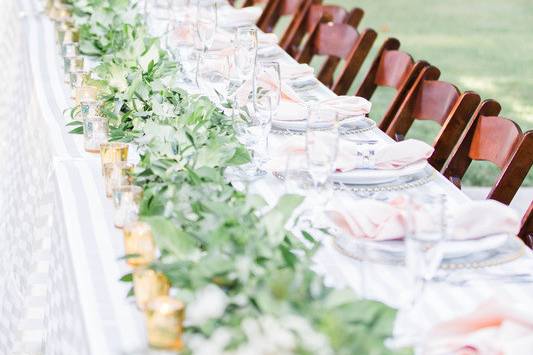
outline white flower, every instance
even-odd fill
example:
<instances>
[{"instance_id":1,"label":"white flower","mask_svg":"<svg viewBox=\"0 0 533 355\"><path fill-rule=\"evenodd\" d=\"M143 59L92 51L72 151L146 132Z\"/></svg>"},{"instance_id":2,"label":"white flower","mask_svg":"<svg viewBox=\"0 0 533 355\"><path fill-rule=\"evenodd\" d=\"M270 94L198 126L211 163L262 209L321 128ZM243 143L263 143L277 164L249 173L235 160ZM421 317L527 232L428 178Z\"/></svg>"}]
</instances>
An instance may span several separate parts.
<instances>
[{"instance_id":1,"label":"white flower","mask_svg":"<svg viewBox=\"0 0 533 355\"><path fill-rule=\"evenodd\" d=\"M198 326L211 319L221 318L228 304L228 297L220 288L212 284L210 284L196 293L195 298L187 307L186 317L187 325Z\"/></svg>"}]
</instances>

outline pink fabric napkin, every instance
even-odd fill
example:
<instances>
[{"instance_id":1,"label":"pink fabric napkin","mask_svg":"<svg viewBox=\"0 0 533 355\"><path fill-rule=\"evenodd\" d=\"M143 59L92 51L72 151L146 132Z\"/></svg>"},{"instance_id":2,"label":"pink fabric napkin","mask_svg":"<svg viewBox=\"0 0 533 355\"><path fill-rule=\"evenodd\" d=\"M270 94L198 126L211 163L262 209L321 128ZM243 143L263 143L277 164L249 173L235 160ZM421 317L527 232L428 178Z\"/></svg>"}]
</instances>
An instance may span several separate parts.
<instances>
[{"instance_id":1,"label":"pink fabric napkin","mask_svg":"<svg viewBox=\"0 0 533 355\"><path fill-rule=\"evenodd\" d=\"M473 201L469 203L458 206L451 227L452 233L450 237L453 239L462 240L479 238L493 234L504 234L503 233L515 235L518 233L520 226L520 218L516 212L508 206L494 200L483 200L479 201Z\"/></svg>"},{"instance_id":2,"label":"pink fabric napkin","mask_svg":"<svg viewBox=\"0 0 533 355\"><path fill-rule=\"evenodd\" d=\"M401 198L387 203L374 200L349 200L345 199L334 208L326 211L326 215L332 222L346 233L355 238L360 238L376 240L387 240L400 239L405 235L406 227L406 223L405 214L399 206L403 202Z\"/></svg>"},{"instance_id":3,"label":"pink fabric napkin","mask_svg":"<svg viewBox=\"0 0 533 355\"><path fill-rule=\"evenodd\" d=\"M331 98L320 101L320 107L323 109L329 109L338 113L340 120L352 117L363 116L369 113L371 108L371 103L364 98L353 96L339 96L337 97ZM292 121L305 120L308 116L294 115L293 112L301 112L302 100L298 98L298 100L291 100L295 102L293 104L290 100L283 111L278 113L276 120L283 121ZM305 68L300 69L305 71ZM293 93L292 88L289 87Z\"/></svg>"},{"instance_id":4,"label":"pink fabric napkin","mask_svg":"<svg viewBox=\"0 0 533 355\"><path fill-rule=\"evenodd\" d=\"M529 355L533 352L533 313L529 307L523 307L513 304L505 304L494 301L489 301L479 306L473 313L437 325L430 332L424 345L423 354L428 355Z\"/></svg>"},{"instance_id":5,"label":"pink fabric napkin","mask_svg":"<svg viewBox=\"0 0 533 355\"><path fill-rule=\"evenodd\" d=\"M427 159L433 153L433 148L425 143L417 140L408 140L391 144L380 144L376 145L375 160L375 169L399 169L404 167ZM357 168L356 152L357 148L354 143L346 140L340 139L337 160L334 168L339 172L345 172L353 170ZM274 150L272 154L273 160L285 157L288 152L300 152L305 155L305 136L292 136ZM292 116L296 121L302 109L293 111ZM287 108L283 108L288 116L290 112L291 106ZM273 162L272 167L278 167L277 162Z\"/></svg>"},{"instance_id":6,"label":"pink fabric napkin","mask_svg":"<svg viewBox=\"0 0 533 355\"><path fill-rule=\"evenodd\" d=\"M304 105L304 102L290 86L282 81L280 90L281 92L281 102L285 102L287 104L296 104L300 106ZM237 92L237 99L241 107L247 104L249 99L249 96L253 88L252 80L249 80L240 87ZM277 87L275 83L272 79L265 75L260 78L260 86L273 88Z\"/></svg>"}]
</instances>

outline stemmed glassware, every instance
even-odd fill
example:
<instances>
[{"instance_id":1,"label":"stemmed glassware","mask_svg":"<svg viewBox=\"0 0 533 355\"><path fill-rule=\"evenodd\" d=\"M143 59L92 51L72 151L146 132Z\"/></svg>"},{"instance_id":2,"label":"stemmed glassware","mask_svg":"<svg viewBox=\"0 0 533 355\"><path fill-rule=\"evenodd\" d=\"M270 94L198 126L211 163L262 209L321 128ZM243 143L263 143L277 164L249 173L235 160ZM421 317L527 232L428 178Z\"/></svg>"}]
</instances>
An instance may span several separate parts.
<instances>
[{"instance_id":1,"label":"stemmed glassware","mask_svg":"<svg viewBox=\"0 0 533 355\"><path fill-rule=\"evenodd\" d=\"M306 133L306 149L307 165L308 171L313 181L314 187L318 194L320 187L323 187L334 170L334 166L337 156L339 141L339 131L337 113L333 110L321 108L318 104L309 108Z\"/></svg>"},{"instance_id":2,"label":"stemmed glassware","mask_svg":"<svg viewBox=\"0 0 533 355\"><path fill-rule=\"evenodd\" d=\"M447 207L446 194L427 194L406 195L405 213L406 217L405 254L405 264L413 285L407 301L401 307L396 320L396 330L393 338L388 340L389 346L400 348L410 344L416 344L419 336L419 330L411 327L398 327L398 324L413 324L412 319L415 307L422 297L426 283L433 279L443 259L444 252L442 246L447 234Z\"/></svg>"},{"instance_id":3,"label":"stemmed glassware","mask_svg":"<svg viewBox=\"0 0 533 355\"><path fill-rule=\"evenodd\" d=\"M210 54L208 53L199 60L196 78L196 84L201 91L206 94L215 102L224 101L229 88L230 76L230 56L222 53L216 53Z\"/></svg>"},{"instance_id":4,"label":"stemmed glassware","mask_svg":"<svg viewBox=\"0 0 533 355\"><path fill-rule=\"evenodd\" d=\"M252 80L257 54L258 41L257 36L257 28L250 26L243 26L237 28L233 42L233 58L229 92L233 110L232 111L232 117L236 120L239 112L238 105L239 90L245 82Z\"/></svg>"},{"instance_id":5,"label":"stemmed glassware","mask_svg":"<svg viewBox=\"0 0 533 355\"><path fill-rule=\"evenodd\" d=\"M281 95L281 79L279 63L273 62L257 62L255 69L252 94L255 117L250 121L250 128L257 132L252 148L254 155L254 162L259 169L268 159L268 136L270 132L273 118L279 106Z\"/></svg>"},{"instance_id":6,"label":"stemmed glassware","mask_svg":"<svg viewBox=\"0 0 533 355\"><path fill-rule=\"evenodd\" d=\"M197 42L197 48L201 49L202 55L206 53L213 43L217 27L217 5L215 0L198 0L196 11L195 33Z\"/></svg>"},{"instance_id":7,"label":"stemmed glassware","mask_svg":"<svg viewBox=\"0 0 533 355\"><path fill-rule=\"evenodd\" d=\"M170 0L145 0L144 9L146 22L148 26L149 31L153 36L160 37L165 35L168 29L171 17L170 4Z\"/></svg>"},{"instance_id":8,"label":"stemmed glassware","mask_svg":"<svg viewBox=\"0 0 533 355\"><path fill-rule=\"evenodd\" d=\"M166 38L166 45L172 56L179 64L179 73L178 82L186 83L190 83L192 82L189 76L194 70L196 65L194 38L194 24L192 19L186 15L182 17L171 21Z\"/></svg>"}]
</instances>

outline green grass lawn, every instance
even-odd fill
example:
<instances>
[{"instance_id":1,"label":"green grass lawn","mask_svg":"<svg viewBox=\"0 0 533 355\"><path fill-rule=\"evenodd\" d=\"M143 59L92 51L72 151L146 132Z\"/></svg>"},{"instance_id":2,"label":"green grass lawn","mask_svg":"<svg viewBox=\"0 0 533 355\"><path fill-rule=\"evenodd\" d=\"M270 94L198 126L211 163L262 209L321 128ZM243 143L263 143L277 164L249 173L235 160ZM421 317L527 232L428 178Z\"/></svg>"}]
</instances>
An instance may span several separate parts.
<instances>
[{"instance_id":1,"label":"green grass lawn","mask_svg":"<svg viewBox=\"0 0 533 355\"><path fill-rule=\"evenodd\" d=\"M438 67L441 71L441 79L455 84L461 91L473 90L479 93L483 99L492 97L502 104L502 115L515 121L526 131L533 128L533 0L446 0L442 1L428 0L324 0L324 3L341 4L347 8L360 7L366 12L359 29L370 27L376 30L379 35L369 59L373 58L377 49L386 37L395 37L400 40L402 49L411 54L415 59L423 59ZM486 162L476 163L470 169L464 181L466 185L491 185L498 173L498 169ZM417 122L408 135L431 142L438 128L428 122ZM372 118L380 118L392 93L386 92L373 100ZM354 86L360 81L369 64L368 59ZM533 172L526 179L527 186L533 186Z\"/></svg>"}]
</instances>

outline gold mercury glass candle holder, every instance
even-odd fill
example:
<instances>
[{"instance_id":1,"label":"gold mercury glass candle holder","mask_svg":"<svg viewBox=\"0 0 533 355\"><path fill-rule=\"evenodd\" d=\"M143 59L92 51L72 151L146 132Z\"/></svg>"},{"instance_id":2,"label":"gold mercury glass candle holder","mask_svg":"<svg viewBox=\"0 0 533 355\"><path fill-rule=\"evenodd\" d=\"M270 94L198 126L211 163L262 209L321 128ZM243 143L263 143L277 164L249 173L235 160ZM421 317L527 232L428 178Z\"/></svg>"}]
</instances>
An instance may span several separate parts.
<instances>
[{"instance_id":1,"label":"gold mercury glass candle holder","mask_svg":"<svg viewBox=\"0 0 533 355\"><path fill-rule=\"evenodd\" d=\"M97 100L97 88L93 86L87 85L85 85L77 89L76 98L76 105L81 105L81 109L83 112L83 108L84 104L86 106L90 103L95 103ZM89 114L89 110L87 109L85 113L85 114Z\"/></svg>"},{"instance_id":2,"label":"gold mercury glass candle holder","mask_svg":"<svg viewBox=\"0 0 533 355\"><path fill-rule=\"evenodd\" d=\"M70 83L71 89L72 89L74 94L73 94L72 98L75 98L75 93L78 88L82 86L88 76L89 75L87 71L83 70L77 70L70 73Z\"/></svg>"},{"instance_id":3,"label":"gold mercury glass candle holder","mask_svg":"<svg viewBox=\"0 0 533 355\"><path fill-rule=\"evenodd\" d=\"M131 173L134 166L130 163L121 161L117 162L108 163L104 165L104 175L106 196L110 198L112 197L113 190L121 186L130 185L132 180Z\"/></svg>"},{"instance_id":4,"label":"gold mercury glass candle holder","mask_svg":"<svg viewBox=\"0 0 533 355\"><path fill-rule=\"evenodd\" d=\"M87 152L94 153L98 153L100 149L100 145L108 141L108 125L106 117L96 116L83 116L84 140L84 148ZM109 195L109 197L111 193L111 189Z\"/></svg>"},{"instance_id":5,"label":"gold mercury glass candle holder","mask_svg":"<svg viewBox=\"0 0 533 355\"><path fill-rule=\"evenodd\" d=\"M141 310L145 310L149 302L159 296L167 296L169 292L170 286L167 278L163 273L147 268L139 268L134 270L133 275L133 283L135 296L137 305Z\"/></svg>"},{"instance_id":6,"label":"gold mercury glass candle holder","mask_svg":"<svg viewBox=\"0 0 533 355\"><path fill-rule=\"evenodd\" d=\"M156 253L156 249L150 225L141 221L133 221L133 222L126 224L123 229L125 251L126 255L131 255L135 254L137 256L128 258L127 262L130 266L135 267L144 266L150 263L155 259Z\"/></svg>"},{"instance_id":7,"label":"gold mercury glass candle holder","mask_svg":"<svg viewBox=\"0 0 533 355\"><path fill-rule=\"evenodd\" d=\"M180 301L169 296L162 296L156 298L149 302L146 312L146 320L149 345L154 348L176 351L182 350L184 346L182 338L183 330L183 325L185 314L185 305Z\"/></svg>"},{"instance_id":8,"label":"gold mercury glass candle holder","mask_svg":"<svg viewBox=\"0 0 533 355\"><path fill-rule=\"evenodd\" d=\"M76 71L84 70L84 58L81 56L68 56L64 58L64 63L65 67L64 67L66 78L66 83L69 83L70 77L70 73Z\"/></svg>"},{"instance_id":9,"label":"gold mercury glass candle holder","mask_svg":"<svg viewBox=\"0 0 533 355\"><path fill-rule=\"evenodd\" d=\"M102 170L103 175L104 165L108 163L127 161L129 145L127 143L119 142L110 142L101 144L100 149L101 164Z\"/></svg>"},{"instance_id":10,"label":"gold mercury glass candle holder","mask_svg":"<svg viewBox=\"0 0 533 355\"><path fill-rule=\"evenodd\" d=\"M66 43L62 45L61 50L61 54L63 58L67 58L67 57L71 58L80 56L79 46L75 43Z\"/></svg>"},{"instance_id":11,"label":"gold mercury glass candle holder","mask_svg":"<svg viewBox=\"0 0 533 355\"><path fill-rule=\"evenodd\" d=\"M122 228L126 225L138 220L139 207L143 196L143 190L141 187L134 185L127 185L113 189L113 201L115 209L114 223L116 228Z\"/></svg>"}]
</instances>

